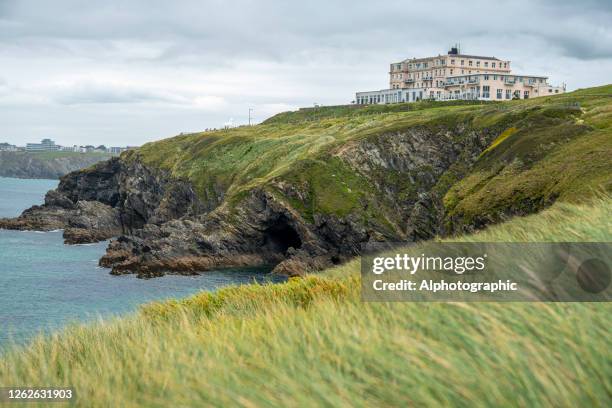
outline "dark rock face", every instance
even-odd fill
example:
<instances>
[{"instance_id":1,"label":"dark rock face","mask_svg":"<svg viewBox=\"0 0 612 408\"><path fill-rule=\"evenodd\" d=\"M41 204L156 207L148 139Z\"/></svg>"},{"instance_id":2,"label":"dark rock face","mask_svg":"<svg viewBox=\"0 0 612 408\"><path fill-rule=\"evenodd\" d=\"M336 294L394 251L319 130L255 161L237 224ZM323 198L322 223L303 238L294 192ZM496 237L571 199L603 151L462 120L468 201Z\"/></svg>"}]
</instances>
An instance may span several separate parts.
<instances>
[{"instance_id":1,"label":"dark rock face","mask_svg":"<svg viewBox=\"0 0 612 408\"><path fill-rule=\"evenodd\" d=\"M254 265L275 265L274 272L290 275L297 275L331 266L360 253L363 244L373 241L398 240L423 240L443 232L443 207L440 193L435 189L443 175L457 162L472 163L499 130L475 132L459 125L454 129L412 128L346 144L333 153L370 183L395 214L394 223L387 231L368 224L353 214L340 217L332 214L313 214L313 219L306 221L296 209L263 187L253 189L235 205L201 203L189 182L175 179L162 170L148 168L135 157L109 160L82 171L71 173L62 178L58 189L47 193L45 205L32 207L15 220L0 220L0 227L19 229L47 229L64 228L64 236L67 243L93 242L114 237L100 261L101 266L112 268L112 274L136 273L145 278L171 273L190 274L213 268ZM271 182L273 187L285 196L303 202L308 202L308 189L279 179Z\"/></svg>"},{"instance_id":2,"label":"dark rock face","mask_svg":"<svg viewBox=\"0 0 612 408\"><path fill-rule=\"evenodd\" d=\"M199 210L199 202L189 183L170 179L161 172L153 172L143 166L138 162L124 162L116 157L87 169L71 173L61 178L58 188L47 193L44 206L33 206L14 219L0 219L0 228L30 230L47 230L64 229L65 242L70 244L96 242L123 234L129 234L149 223L160 223L186 215L196 214Z\"/></svg>"}]
</instances>

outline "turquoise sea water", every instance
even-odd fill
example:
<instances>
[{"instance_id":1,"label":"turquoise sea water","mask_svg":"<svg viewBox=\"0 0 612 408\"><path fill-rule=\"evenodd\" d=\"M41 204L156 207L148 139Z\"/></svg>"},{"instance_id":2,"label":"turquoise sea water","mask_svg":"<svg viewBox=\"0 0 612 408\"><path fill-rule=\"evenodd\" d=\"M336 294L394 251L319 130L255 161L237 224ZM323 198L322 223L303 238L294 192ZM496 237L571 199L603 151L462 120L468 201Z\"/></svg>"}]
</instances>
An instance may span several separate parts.
<instances>
[{"instance_id":1,"label":"turquoise sea water","mask_svg":"<svg viewBox=\"0 0 612 408\"><path fill-rule=\"evenodd\" d=\"M254 269L233 269L207 272L195 277L169 276L146 280L138 279L133 275L111 276L108 269L97 267L98 260L104 253L107 243L71 246L64 245L61 231L43 233L0 230L0 347L10 342L24 342L39 332L56 329L70 322L91 320L101 316L115 315L135 310L137 306L148 301L174 297L183 297L202 290L212 290L230 284L240 284L269 279L266 271ZM0 178L0 217L13 217L29 206L42 203L45 192L57 186L57 181Z\"/></svg>"}]
</instances>

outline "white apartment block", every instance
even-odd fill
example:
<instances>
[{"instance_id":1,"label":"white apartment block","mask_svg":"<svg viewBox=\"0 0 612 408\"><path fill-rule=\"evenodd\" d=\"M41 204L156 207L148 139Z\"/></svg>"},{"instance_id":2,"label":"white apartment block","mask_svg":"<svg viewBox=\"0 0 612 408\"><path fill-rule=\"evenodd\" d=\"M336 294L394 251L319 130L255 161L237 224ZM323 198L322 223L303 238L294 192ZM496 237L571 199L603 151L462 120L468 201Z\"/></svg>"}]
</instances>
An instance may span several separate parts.
<instances>
[{"instance_id":1,"label":"white apartment block","mask_svg":"<svg viewBox=\"0 0 612 408\"><path fill-rule=\"evenodd\" d=\"M461 54L456 46L446 54L432 57L407 59L390 65L390 88L378 91L358 92L355 100L357 104L380 104L418 101L426 99L431 100L454 100L458 99L479 100L495 100L522 99L565 93L565 86L553 86L549 84L546 76L520 75L511 72L511 62L492 57Z\"/></svg>"}]
</instances>

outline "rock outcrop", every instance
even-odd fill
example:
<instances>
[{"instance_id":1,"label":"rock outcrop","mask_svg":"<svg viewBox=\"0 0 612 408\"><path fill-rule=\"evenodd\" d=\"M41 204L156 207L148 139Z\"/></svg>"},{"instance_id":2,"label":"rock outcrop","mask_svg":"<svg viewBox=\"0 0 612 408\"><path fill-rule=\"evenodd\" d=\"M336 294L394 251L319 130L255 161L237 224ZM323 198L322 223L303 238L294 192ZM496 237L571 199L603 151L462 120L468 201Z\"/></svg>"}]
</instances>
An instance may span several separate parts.
<instances>
[{"instance_id":1,"label":"rock outcrop","mask_svg":"<svg viewBox=\"0 0 612 408\"><path fill-rule=\"evenodd\" d=\"M130 234L149 223L160 223L189 214L194 215L198 210L198 200L189 184L176 180L171 181L161 172L152 172L137 162L125 162L118 158L113 158L107 161L98 163L87 169L71 173L61 178L58 189L47 192L44 205L31 207L14 219L0 219L0 228L26 230L39 230L46 231L64 228L64 241L69 244L97 242L124 234Z\"/></svg>"}]
</instances>

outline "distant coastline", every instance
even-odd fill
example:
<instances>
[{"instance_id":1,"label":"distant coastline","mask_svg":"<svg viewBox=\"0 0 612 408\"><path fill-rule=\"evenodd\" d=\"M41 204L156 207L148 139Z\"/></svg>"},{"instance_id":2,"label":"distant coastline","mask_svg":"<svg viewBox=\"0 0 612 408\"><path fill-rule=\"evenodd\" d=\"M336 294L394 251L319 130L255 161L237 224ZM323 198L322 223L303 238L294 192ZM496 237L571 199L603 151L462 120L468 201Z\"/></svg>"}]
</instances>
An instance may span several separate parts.
<instances>
[{"instance_id":1,"label":"distant coastline","mask_svg":"<svg viewBox=\"0 0 612 408\"><path fill-rule=\"evenodd\" d=\"M59 151L53 152L44 152L2 151L0 154L0 177L7 177L27 179L57 179L70 172L88 167L98 162L111 158L113 155L106 153L88 153L66 152Z\"/></svg>"}]
</instances>

